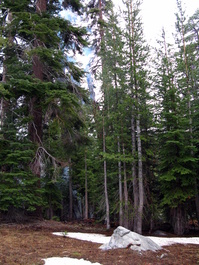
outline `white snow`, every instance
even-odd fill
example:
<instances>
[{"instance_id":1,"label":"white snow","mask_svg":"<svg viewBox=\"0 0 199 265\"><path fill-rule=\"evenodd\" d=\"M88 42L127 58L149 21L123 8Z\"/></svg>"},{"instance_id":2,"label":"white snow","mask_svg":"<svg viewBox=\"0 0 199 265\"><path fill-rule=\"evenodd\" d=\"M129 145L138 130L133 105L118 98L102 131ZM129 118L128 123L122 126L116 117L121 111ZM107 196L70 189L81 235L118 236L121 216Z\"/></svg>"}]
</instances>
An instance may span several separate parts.
<instances>
[{"instance_id":1,"label":"white snow","mask_svg":"<svg viewBox=\"0 0 199 265\"><path fill-rule=\"evenodd\" d=\"M152 237L148 237L152 240L157 244L161 246L166 246L174 244L199 244L199 237L188 237L178 238L174 237L172 238L160 237L156 237L150 236Z\"/></svg>"},{"instance_id":2,"label":"white snow","mask_svg":"<svg viewBox=\"0 0 199 265\"><path fill-rule=\"evenodd\" d=\"M45 265L92 265L90 264L95 265L102 265L99 263L92 263L88 261L81 259L66 258L53 257L53 258L44 259L45 263Z\"/></svg>"},{"instance_id":3,"label":"white snow","mask_svg":"<svg viewBox=\"0 0 199 265\"><path fill-rule=\"evenodd\" d=\"M99 234L79 233L71 233L57 232L52 234L59 236L66 236L68 237L86 241L90 241L94 243L104 244L109 242L109 241L111 237L106 237L105 235ZM160 237L156 237L150 236L149 238L155 242L157 244L161 246L166 246L174 244L198 244L199 246L199 237L186 237L180 238L172 237L174 238ZM45 261L45 265L102 265L99 263L92 263L89 261L81 259L76 259L65 257L66 258L52 257L54 258L50 258L43 260Z\"/></svg>"},{"instance_id":4,"label":"white snow","mask_svg":"<svg viewBox=\"0 0 199 265\"><path fill-rule=\"evenodd\" d=\"M109 242L111 237L108 237L104 235L100 234L79 233L70 233L70 232L65 235L65 234L60 232L58 233L52 233L55 235L62 236L66 236L68 237L86 241L90 241L94 243L105 244ZM152 240L157 244L161 246L166 246L178 243L181 244L199 244L199 237L185 237L181 238L175 237L171 238L163 237L158 237L151 236L147 237L150 238Z\"/></svg>"},{"instance_id":5,"label":"white snow","mask_svg":"<svg viewBox=\"0 0 199 265\"><path fill-rule=\"evenodd\" d=\"M72 238L78 239L81 240L88 241L96 243L104 244L109 242L110 238L111 237L106 237L105 235L99 234L89 233L91 234L87 233L78 233L80 232L75 233L69 232L65 234L61 232L62 233L58 232L56 232L52 234L59 236L66 236Z\"/></svg>"}]
</instances>

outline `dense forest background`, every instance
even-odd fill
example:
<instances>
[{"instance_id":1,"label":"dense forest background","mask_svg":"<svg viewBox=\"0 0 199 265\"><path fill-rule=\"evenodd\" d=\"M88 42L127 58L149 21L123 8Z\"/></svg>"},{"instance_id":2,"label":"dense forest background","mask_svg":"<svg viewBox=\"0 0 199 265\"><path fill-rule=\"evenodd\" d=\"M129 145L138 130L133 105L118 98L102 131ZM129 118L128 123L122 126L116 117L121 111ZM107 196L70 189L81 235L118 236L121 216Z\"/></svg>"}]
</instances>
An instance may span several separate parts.
<instances>
[{"instance_id":1,"label":"dense forest background","mask_svg":"<svg viewBox=\"0 0 199 265\"><path fill-rule=\"evenodd\" d=\"M29 217L45 218L65 221L77 219L92 219L105 223L108 230L112 224L121 225L142 234L143 229L151 231L163 223L168 226L178 235L185 233L189 221L196 222L199 218L199 162L199 24L199 9L187 19L181 1L177 0L176 28L173 44L167 42L167 38L164 29L155 49L146 43L143 32L143 26L140 15L141 1L135 0L124 0L125 9L118 14L114 10L113 2L104 0L92 0L85 4L78 0L15 0L1 0L0 5L0 61L1 65L0 102L0 217L9 221L22 221ZM97 103L81 83L86 74L70 54L82 53L85 47L90 47L96 52L90 64L90 70L100 89L101 98ZM83 19L86 18L87 28L78 26L59 15L62 9L70 9Z\"/></svg>"}]
</instances>

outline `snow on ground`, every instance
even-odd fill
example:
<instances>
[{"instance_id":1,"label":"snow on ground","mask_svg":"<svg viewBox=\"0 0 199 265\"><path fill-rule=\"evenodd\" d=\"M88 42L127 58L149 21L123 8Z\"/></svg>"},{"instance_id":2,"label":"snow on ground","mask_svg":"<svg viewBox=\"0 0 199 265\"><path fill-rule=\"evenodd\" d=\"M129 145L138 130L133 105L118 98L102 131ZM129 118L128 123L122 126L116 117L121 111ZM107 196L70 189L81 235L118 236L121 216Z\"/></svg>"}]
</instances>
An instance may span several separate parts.
<instances>
[{"instance_id":1,"label":"snow on ground","mask_svg":"<svg viewBox=\"0 0 199 265\"><path fill-rule=\"evenodd\" d=\"M44 259L45 263L45 265L92 265L90 264L95 265L102 265L99 263L92 263L88 261L82 259L78 260L80 259L68 258L64 258L54 257L52 258Z\"/></svg>"},{"instance_id":2,"label":"snow on ground","mask_svg":"<svg viewBox=\"0 0 199 265\"><path fill-rule=\"evenodd\" d=\"M66 233L67 234L60 232L62 233L58 232L60 233L53 233L54 235L61 236L66 236L72 238L73 238L81 240L88 241L96 243L104 244L109 242L110 239L111 238L104 235L100 234L96 234L92 233L91 234L87 233L81 233L77 232L77 233L70 232Z\"/></svg>"},{"instance_id":3,"label":"snow on ground","mask_svg":"<svg viewBox=\"0 0 199 265\"><path fill-rule=\"evenodd\" d=\"M106 237L105 235L99 234L79 233L73 233L57 232L52 234L59 236L66 236L71 238L75 238L81 240L90 241L95 243L104 244L109 242L110 241L110 237ZM174 238L160 237L156 237L150 236L149 238L154 241L154 242L160 246L166 246L178 243L181 244L198 244L199 246L199 237ZM92 263L88 261L82 259L62 258L56 257L52 257L54 258L50 258L43 260L45 261L45 265L101 265L98 263Z\"/></svg>"},{"instance_id":4,"label":"snow on ground","mask_svg":"<svg viewBox=\"0 0 199 265\"><path fill-rule=\"evenodd\" d=\"M147 237L149 238L154 241L154 242L160 246L166 246L174 244L199 244L199 237L195 237L179 238L171 238L161 237L157 237L149 236L151 237Z\"/></svg>"},{"instance_id":5,"label":"snow on ground","mask_svg":"<svg viewBox=\"0 0 199 265\"><path fill-rule=\"evenodd\" d=\"M71 238L75 238L81 240L90 241L96 243L105 244L109 242L111 237L106 237L105 235L99 234L80 233L70 233L70 232L65 235L65 233L52 233L55 235L62 236L66 236ZM199 237L186 237L180 238L172 237L174 238L160 237L155 237L151 236L147 238L149 238L155 242L157 244L161 246L166 246L178 243L181 244L199 244Z\"/></svg>"}]
</instances>

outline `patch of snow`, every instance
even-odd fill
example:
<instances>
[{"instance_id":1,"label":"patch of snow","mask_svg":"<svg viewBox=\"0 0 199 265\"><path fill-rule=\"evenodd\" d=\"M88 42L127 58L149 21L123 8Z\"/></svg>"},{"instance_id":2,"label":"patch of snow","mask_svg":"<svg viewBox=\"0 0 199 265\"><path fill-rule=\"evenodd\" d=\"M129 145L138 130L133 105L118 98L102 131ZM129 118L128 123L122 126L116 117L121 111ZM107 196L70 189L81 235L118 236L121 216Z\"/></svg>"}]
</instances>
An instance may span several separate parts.
<instances>
[{"instance_id":1,"label":"patch of snow","mask_svg":"<svg viewBox=\"0 0 199 265\"><path fill-rule=\"evenodd\" d=\"M59 236L64 236L77 239L81 240L88 241L95 243L104 244L109 242L111 237L107 237L107 236L101 234L81 233L78 232L76 233L69 232L65 234L65 233L60 232L56 232L52 234Z\"/></svg>"},{"instance_id":2,"label":"patch of snow","mask_svg":"<svg viewBox=\"0 0 199 265\"><path fill-rule=\"evenodd\" d=\"M45 263L45 265L92 265L90 264L95 265L102 265L99 263L92 263L89 261L87 261L83 259L77 259L65 257L63 258L58 257L54 257L52 258L44 259Z\"/></svg>"},{"instance_id":3,"label":"patch of snow","mask_svg":"<svg viewBox=\"0 0 199 265\"><path fill-rule=\"evenodd\" d=\"M157 237L149 236L151 237L147 237L149 238L154 241L154 242L160 246L168 246L174 244L199 244L199 237L191 237L175 238L169 238L161 237Z\"/></svg>"},{"instance_id":4,"label":"patch of snow","mask_svg":"<svg viewBox=\"0 0 199 265\"><path fill-rule=\"evenodd\" d=\"M82 233L74 233L70 232L65 235L65 234L61 232L56 232L58 233L53 233L54 235L61 236L66 236L68 237L86 241L89 241L94 243L105 244L109 242L111 237L108 237L102 234L98 234ZM177 237L170 238L164 237L160 237L148 236L150 237L146 237L154 241L154 242L160 246L166 246L174 244L199 244L199 237L191 237L175 238Z\"/></svg>"}]
</instances>

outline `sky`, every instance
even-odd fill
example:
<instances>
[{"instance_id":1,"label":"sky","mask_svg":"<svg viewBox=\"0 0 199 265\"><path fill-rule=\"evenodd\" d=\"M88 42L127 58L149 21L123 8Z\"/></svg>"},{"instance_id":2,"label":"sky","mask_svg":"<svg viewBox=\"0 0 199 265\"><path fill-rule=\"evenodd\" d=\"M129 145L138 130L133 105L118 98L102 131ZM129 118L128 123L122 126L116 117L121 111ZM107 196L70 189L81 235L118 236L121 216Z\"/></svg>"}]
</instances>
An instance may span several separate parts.
<instances>
[{"instance_id":1,"label":"sky","mask_svg":"<svg viewBox=\"0 0 199 265\"><path fill-rule=\"evenodd\" d=\"M141 13L143 25L144 32L146 39L149 43L149 44L154 45L156 41L156 39L160 39L163 26L167 34L170 39L172 35L171 33L175 31L175 24L176 18L175 14L177 11L177 7L176 0L143 0L141 7ZM194 14L194 13L199 7L199 0L182 0L182 5L184 12L185 10L185 14L189 17ZM121 6L121 0L112 0L116 6Z\"/></svg>"}]
</instances>

